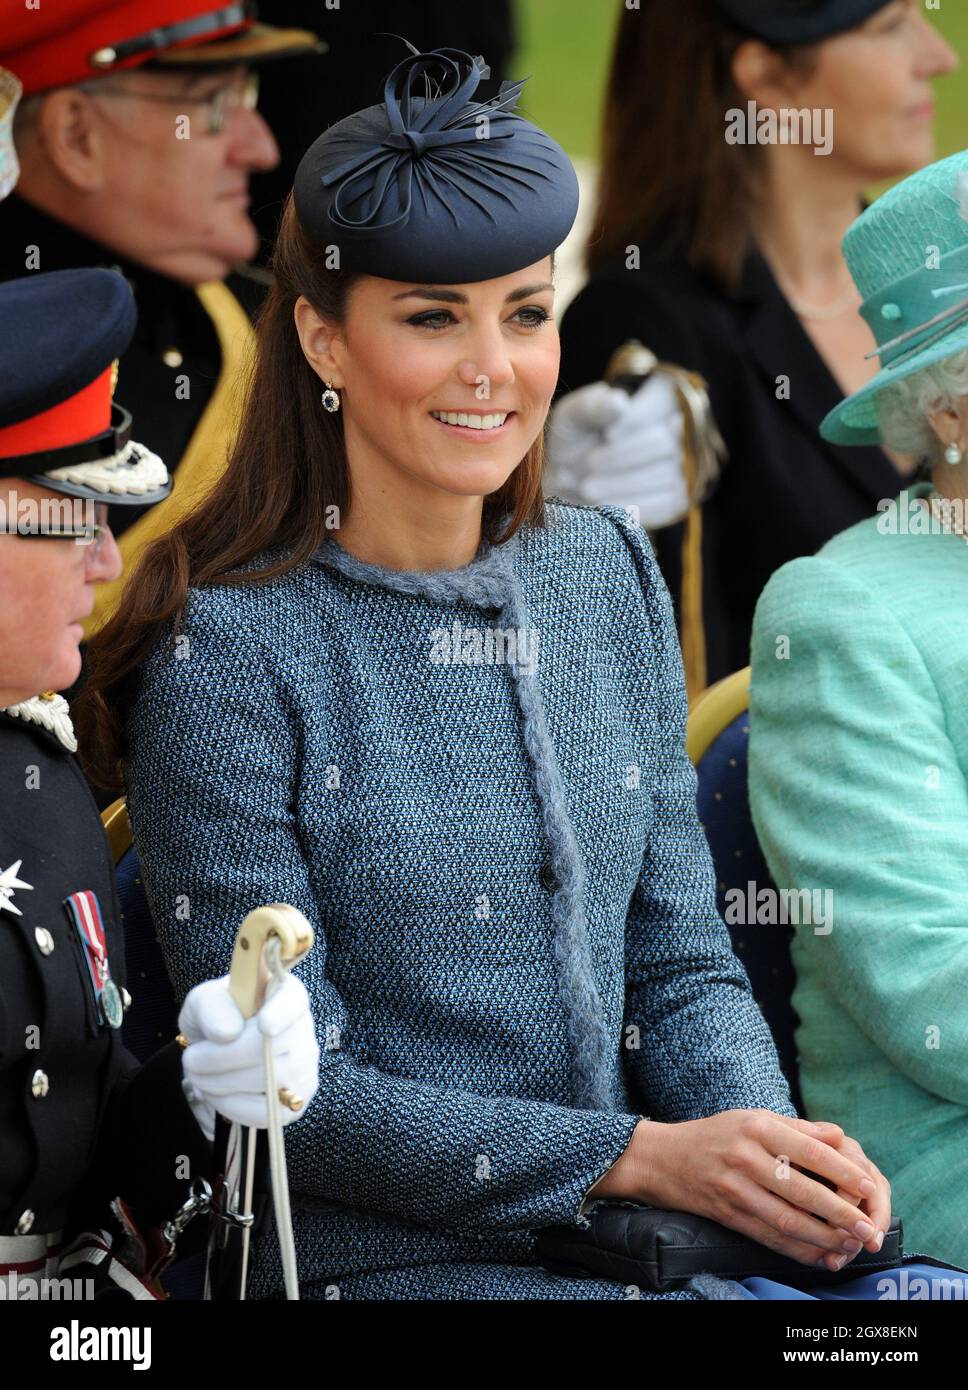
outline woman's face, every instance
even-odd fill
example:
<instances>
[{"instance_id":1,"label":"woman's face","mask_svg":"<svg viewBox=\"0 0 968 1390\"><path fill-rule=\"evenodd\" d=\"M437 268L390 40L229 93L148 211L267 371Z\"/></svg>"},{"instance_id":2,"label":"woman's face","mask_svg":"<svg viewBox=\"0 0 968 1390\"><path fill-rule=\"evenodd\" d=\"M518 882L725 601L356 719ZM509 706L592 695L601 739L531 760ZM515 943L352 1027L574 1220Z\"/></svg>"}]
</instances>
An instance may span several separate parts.
<instances>
[{"instance_id":1,"label":"woman's face","mask_svg":"<svg viewBox=\"0 0 968 1390\"><path fill-rule=\"evenodd\" d=\"M798 109L833 111L833 150L828 158L857 175L861 181L870 182L896 177L931 162L934 156L932 79L959 66L957 55L924 16L918 0L892 0L860 26L817 45L817 64L793 94Z\"/></svg>"},{"instance_id":2,"label":"woman's face","mask_svg":"<svg viewBox=\"0 0 968 1390\"><path fill-rule=\"evenodd\" d=\"M558 377L560 350L554 315L550 257L521 270L492 280L445 286L423 285L365 276L351 288L344 323L330 337L325 361L306 352L319 374L340 389L351 484L356 488L362 469L378 486L392 475L428 489L463 496L484 496L495 492L518 466L542 430ZM304 351L308 340L300 324Z\"/></svg>"},{"instance_id":3,"label":"woman's face","mask_svg":"<svg viewBox=\"0 0 968 1390\"><path fill-rule=\"evenodd\" d=\"M0 534L0 705L10 705L48 690L64 690L77 679L81 668L79 645L84 635L80 624L93 610L95 584L117 578L123 566L115 540L108 530L98 546L94 542ZM45 508L54 508L55 522L42 524L72 525L60 509L71 500L19 479L5 479L0 487L4 528L31 523L34 514L44 518ZM98 524L107 517L98 515Z\"/></svg>"}]
</instances>

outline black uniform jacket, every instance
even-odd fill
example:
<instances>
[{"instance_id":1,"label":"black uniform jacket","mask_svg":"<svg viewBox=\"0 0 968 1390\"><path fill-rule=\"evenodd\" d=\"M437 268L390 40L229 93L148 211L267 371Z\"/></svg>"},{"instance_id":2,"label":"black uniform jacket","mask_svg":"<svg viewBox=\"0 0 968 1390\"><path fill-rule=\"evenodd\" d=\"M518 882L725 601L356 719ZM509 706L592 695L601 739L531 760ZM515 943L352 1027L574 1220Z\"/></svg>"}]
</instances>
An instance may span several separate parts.
<instances>
[{"instance_id":1,"label":"black uniform jacket","mask_svg":"<svg viewBox=\"0 0 968 1390\"><path fill-rule=\"evenodd\" d=\"M109 848L92 796L75 760L53 734L34 724L0 711L0 874L21 861L15 877L32 887L16 889L9 900L21 915L0 907L0 1235L74 1230L106 1216L105 1200L121 1194L147 1227L170 1217L188 1194L190 1177L209 1172L212 1153L181 1091L181 1048L173 1041L142 1066L123 1048L121 1032L99 1021L84 951L64 900L85 889L96 893L104 921L110 973L120 989L125 983L124 944ZM176 1177L178 1156L188 1158L189 1178Z\"/></svg>"},{"instance_id":2,"label":"black uniform jacket","mask_svg":"<svg viewBox=\"0 0 968 1390\"><path fill-rule=\"evenodd\" d=\"M41 272L78 267L116 268L126 277L134 293L139 317L132 342L120 360L117 400L134 416L133 437L160 456L178 481L177 467L215 389L223 362L216 329L193 287L157 273L90 239L13 194L4 202L0 222L0 281L29 275L28 263ZM117 537L147 509L125 505L111 509L111 527ZM190 381L190 396L176 395L180 375Z\"/></svg>"},{"instance_id":3,"label":"black uniform jacket","mask_svg":"<svg viewBox=\"0 0 968 1390\"><path fill-rule=\"evenodd\" d=\"M717 486L703 509L703 602L708 683L748 664L751 626L756 601L770 575L789 559L813 553L835 534L874 513L879 499L895 497L905 481L879 447L839 447L822 441L818 428L825 414L843 398L842 391L778 287L764 258L754 250L747 258L737 289L729 294L678 257L643 257L640 270L628 270L623 258L596 273L568 307L561 326L562 354L559 395L602 378L613 350L630 338L638 338L660 358L702 373L708 383L712 409L730 454ZM677 607L680 595L682 526L655 531L651 536Z\"/></svg>"}]
</instances>

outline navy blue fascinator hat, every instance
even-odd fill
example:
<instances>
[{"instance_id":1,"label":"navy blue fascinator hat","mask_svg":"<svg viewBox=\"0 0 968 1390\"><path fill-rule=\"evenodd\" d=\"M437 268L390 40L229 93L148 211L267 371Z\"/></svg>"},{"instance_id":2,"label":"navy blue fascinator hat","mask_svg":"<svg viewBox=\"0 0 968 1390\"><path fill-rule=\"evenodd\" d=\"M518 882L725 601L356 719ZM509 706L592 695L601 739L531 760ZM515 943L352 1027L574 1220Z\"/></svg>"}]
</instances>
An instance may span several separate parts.
<instances>
[{"instance_id":1,"label":"navy blue fascinator hat","mask_svg":"<svg viewBox=\"0 0 968 1390\"><path fill-rule=\"evenodd\" d=\"M887 6L890 0L715 0L716 6L724 15L748 33L768 43L814 43L844 32L861 24L879 10Z\"/></svg>"},{"instance_id":2,"label":"navy blue fascinator hat","mask_svg":"<svg viewBox=\"0 0 968 1390\"><path fill-rule=\"evenodd\" d=\"M392 70L385 83L383 103L358 112L330 127L307 151L295 173L294 202L300 224L317 245L338 247L340 268L391 279L436 284L472 282L507 275L549 255L568 235L578 210L578 182L569 157L546 133L514 112L524 82L503 82L496 97L482 102L472 100L481 80L490 74L484 59L452 48L409 55Z\"/></svg>"}]
</instances>

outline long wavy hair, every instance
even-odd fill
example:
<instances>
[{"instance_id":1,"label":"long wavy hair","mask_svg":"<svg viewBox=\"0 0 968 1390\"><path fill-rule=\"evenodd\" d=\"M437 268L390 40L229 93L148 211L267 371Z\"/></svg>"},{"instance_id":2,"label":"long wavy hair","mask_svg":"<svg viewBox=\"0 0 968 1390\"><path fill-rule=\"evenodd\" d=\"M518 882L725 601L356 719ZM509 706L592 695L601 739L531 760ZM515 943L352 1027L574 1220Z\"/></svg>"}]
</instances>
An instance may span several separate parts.
<instances>
[{"instance_id":1,"label":"long wavy hair","mask_svg":"<svg viewBox=\"0 0 968 1390\"><path fill-rule=\"evenodd\" d=\"M615 36L603 114L597 203L586 247L587 266L591 273L635 243L659 253L684 253L690 264L711 274L725 289L735 284L750 240L753 199L762 166L762 150L756 145L728 145L724 139L725 115L730 108L745 109L747 98L738 90L731 71L736 50L750 37L726 20L708 0L642 0L640 9L623 8ZM808 76L817 60L818 44L771 45L797 74Z\"/></svg>"},{"instance_id":2,"label":"long wavy hair","mask_svg":"<svg viewBox=\"0 0 968 1390\"><path fill-rule=\"evenodd\" d=\"M294 305L303 295L320 315L341 324L357 273L327 268L323 253L302 230L289 197L273 255L274 281L257 320L257 347L246 388L239 435L221 479L192 512L147 548L126 584L116 614L88 645L85 683L73 709L85 769L96 784L111 791L123 789L124 725L137 693L138 668L170 627L175 633L184 621L189 588L262 583L306 563L330 533L328 519L347 516L351 501L341 413L327 413L319 405L319 381L303 355L294 322ZM524 524L544 524L542 485L543 448L541 435L500 489L484 499L482 534L490 544L502 544ZM283 551L263 564L252 564L268 551Z\"/></svg>"}]
</instances>

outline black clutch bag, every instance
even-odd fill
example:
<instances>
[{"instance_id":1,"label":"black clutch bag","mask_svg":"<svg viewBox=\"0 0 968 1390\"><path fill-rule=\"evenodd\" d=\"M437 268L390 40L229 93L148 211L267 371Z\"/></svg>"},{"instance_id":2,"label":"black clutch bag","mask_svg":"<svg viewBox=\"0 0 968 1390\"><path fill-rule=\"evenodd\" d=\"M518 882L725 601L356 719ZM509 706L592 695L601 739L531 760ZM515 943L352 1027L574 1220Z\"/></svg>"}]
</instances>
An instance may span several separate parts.
<instances>
[{"instance_id":1,"label":"black clutch bag","mask_svg":"<svg viewBox=\"0 0 968 1390\"><path fill-rule=\"evenodd\" d=\"M863 1249L840 1271L832 1272L821 1267L803 1265L709 1219L691 1213L661 1210L626 1201L601 1201L587 1211L585 1226L542 1228L536 1232L538 1261L551 1272L582 1276L597 1276L661 1293L673 1291L700 1273L734 1280L761 1275L798 1288L835 1284L902 1264L902 1220L894 1218L879 1251L873 1254Z\"/></svg>"}]
</instances>

